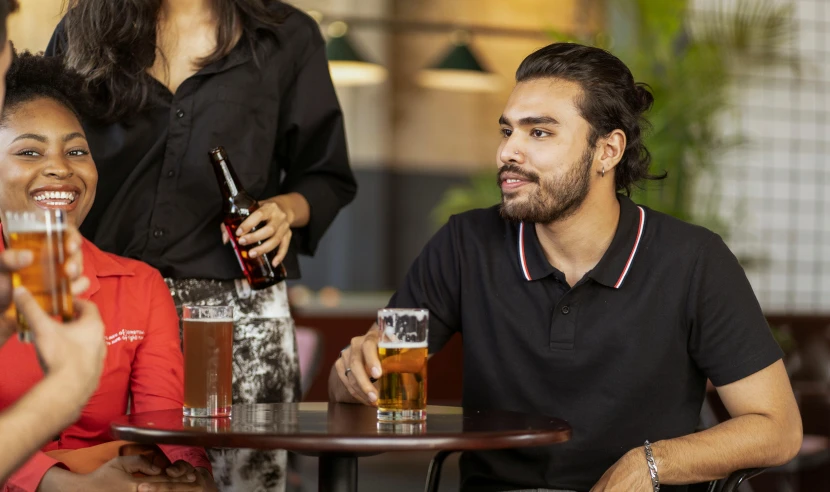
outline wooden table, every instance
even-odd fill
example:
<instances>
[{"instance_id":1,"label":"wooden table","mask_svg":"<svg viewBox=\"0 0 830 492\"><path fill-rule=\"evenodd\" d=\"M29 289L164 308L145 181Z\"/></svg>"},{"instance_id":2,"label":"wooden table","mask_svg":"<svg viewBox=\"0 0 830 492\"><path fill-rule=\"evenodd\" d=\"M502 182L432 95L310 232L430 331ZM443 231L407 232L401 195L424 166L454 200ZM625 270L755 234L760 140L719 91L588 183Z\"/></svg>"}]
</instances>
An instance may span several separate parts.
<instances>
[{"instance_id":1,"label":"wooden table","mask_svg":"<svg viewBox=\"0 0 830 492\"><path fill-rule=\"evenodd\" d=\"M111 425L114 438L149 444L169 444L221 448L281 449L319 457L319 490L329 492L352 492L357 490L357 457L393 451L456 451L489 450L547 445L567 441L572 434L568 424L559 419L504 411L481 411L456 407L428 406L428 419L422 423L383 423L376 420L376 409L359 405L316 403L293 403L289 404L268 404L234 405L232 418L191 418L182 416L181 410L158 411L124 416Z\"/></svg>"}]
</instances>

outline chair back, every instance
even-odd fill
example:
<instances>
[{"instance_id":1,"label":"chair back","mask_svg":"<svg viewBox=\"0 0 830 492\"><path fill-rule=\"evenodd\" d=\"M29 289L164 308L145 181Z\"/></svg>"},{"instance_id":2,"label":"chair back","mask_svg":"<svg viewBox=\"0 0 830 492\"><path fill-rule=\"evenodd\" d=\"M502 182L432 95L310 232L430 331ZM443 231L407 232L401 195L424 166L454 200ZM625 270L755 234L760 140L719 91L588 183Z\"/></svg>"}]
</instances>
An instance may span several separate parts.
<instances>
[{"instance_id":1,"label":"chair back","mask_svg":"<svg viewBox=\"0 0 830 492\"><path fill-rule=\"evenodd\" d=\"M311 387L320 369L323 346L322 337L318 331L309 327L297 326L295 332L299 362L302 396L304 398Z\"/></svg>"}]
</instances>

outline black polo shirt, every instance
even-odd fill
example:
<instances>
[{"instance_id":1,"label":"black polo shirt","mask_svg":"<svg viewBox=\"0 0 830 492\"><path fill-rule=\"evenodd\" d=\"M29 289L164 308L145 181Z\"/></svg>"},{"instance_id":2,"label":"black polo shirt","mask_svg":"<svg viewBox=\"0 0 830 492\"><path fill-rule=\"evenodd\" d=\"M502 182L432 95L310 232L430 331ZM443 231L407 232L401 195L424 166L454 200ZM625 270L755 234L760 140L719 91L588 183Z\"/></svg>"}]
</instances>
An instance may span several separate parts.
<instances>
[{"instance_id":1,"label":"black polo shirt","mask_svg":"<svg viewBox=\"0 0 830 492\"><path fill-rule=\"evenodd\" d=\"M614 240L596 267L571 289L562 273L547 262L533 224L513 223L500 218L497 207L455 215L427 244L389 304L394 307L421 307L430 309L430 352L437 352L456 331L463 335L464 364L463 405L526 412L564 418L574 429L570 442L548 447L465 454L461 460L462 490L490 491L540 487L587 491L627 450L652 442L690 434L696 429L708 377L717 387L742 379L774 363L782 357L740 264L717 234L638 205L620 195L621 214ZM665 491L681 491L686 487L664 487Z\"/></svg>"}]
</instances>

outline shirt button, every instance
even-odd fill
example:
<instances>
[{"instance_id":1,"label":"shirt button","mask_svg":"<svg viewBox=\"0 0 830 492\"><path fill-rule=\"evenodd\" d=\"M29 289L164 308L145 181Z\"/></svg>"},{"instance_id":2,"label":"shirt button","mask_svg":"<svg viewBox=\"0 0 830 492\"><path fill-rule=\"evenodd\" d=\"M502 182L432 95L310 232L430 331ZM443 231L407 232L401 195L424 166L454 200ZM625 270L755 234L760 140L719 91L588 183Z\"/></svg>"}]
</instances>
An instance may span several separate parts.
<instances>
[{"instance_id":1,"label":"shirt button","mask_svg":"<svg viewBox=\"0 0 830 492\"><path fill-rule=\"evenodd\" d=\"M181 119L182 118L186 115L185 114L183 110L179 109L176 113L177 117Z\"/></svg>"},{"instance_id":2,"label":"shirt button","mask_svg":"<svg viewBox=\"0 0 830 492\"><path fill-rule=\"evenodd\" d=\"M175 176L175 172L171 170L167 173L167 177L171 178Z\"/></svg>"},{"instance_id":3,"label":"shirt button","mask_svg":"<svg viewBox=\"0 0 830 492\"><path fill-rule=\"evenodd\" d=\"M564 316L565 315L569 314L570 310L570 309L568 305L566 305L561 308L561 312Z\"/></svg>"},{"instance_id":4,"label":"shirt button","mask_svg":"<svg viewBox=\"0 0 830 492\"><path fill-rule=\"evenodd\" d=\"M160 238L164 235L164 231L161 229L157 229L153 232L153 236L156 238Z\"/></svg>"}]
</instances>

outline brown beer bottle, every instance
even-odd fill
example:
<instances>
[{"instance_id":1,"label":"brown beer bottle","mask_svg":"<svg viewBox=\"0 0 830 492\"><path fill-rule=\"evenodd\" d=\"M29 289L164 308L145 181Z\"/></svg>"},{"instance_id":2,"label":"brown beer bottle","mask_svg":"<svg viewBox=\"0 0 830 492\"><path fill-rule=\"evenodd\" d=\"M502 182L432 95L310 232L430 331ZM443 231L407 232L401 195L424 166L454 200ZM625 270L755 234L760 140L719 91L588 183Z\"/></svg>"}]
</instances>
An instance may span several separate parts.
<instances>
[{"instance_id":1,"label":"brown beer bottle","mask_svg":"<svg viewBox=\"0 0 830 492\"><path fill-rule=\"evenodd\" d=\"M243 189L223 147L218 147L208 152L223 198L223 222L237 258L248 282L253 290L265 289L276 284L285 279L287 275L284 267L281 263L277 268L273 268L271 262L273 257L271 253L250 258L248 254L249 250L262 244L261 241L254 244L240 245L235 232L239 225L251 214L260 207L258 202ZM255 226L249 233L258 230Z\"/></svg>"}]
</instances>

